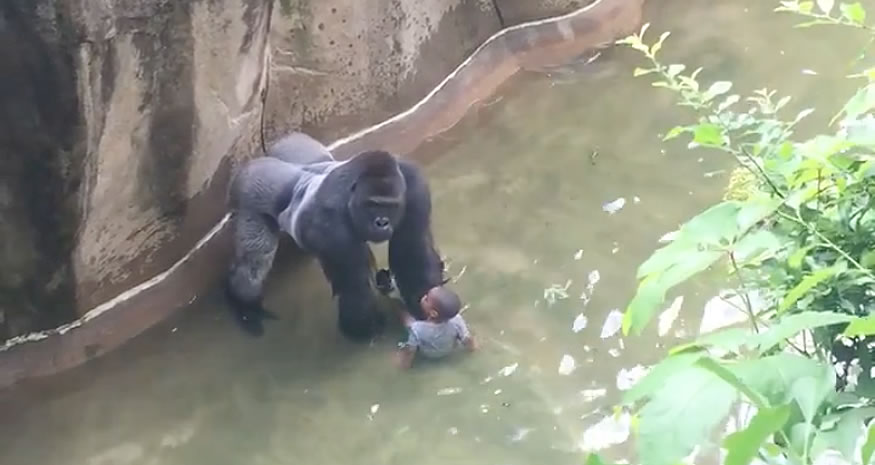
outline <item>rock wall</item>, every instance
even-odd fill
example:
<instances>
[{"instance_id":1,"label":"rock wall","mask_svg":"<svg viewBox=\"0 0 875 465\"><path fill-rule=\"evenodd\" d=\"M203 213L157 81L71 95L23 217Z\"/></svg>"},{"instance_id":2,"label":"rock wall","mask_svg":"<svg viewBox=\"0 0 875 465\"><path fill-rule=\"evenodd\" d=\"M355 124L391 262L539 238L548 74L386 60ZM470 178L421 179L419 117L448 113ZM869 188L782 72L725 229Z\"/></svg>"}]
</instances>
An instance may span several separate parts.
<instances>
[{"instance_id":1,"label":"rock wall","mask_svg":"<svg viewBox=\"0 0 875 465\"><path fill-rule=\"evenodd\" d=\"M596 0L494 0L494 4L500 13L505 26L513 26L524 22L538 20L550 17L569 13L593 3Z\"/></svg>"},{"instance_id":2,"label":"rock wall","mask_svg":"<svg viewBox=\"0 0 875 465\"><path fill-rule=\"evenodd\" d=\"M272 59L266 121L266 134L270 137L300 128L326 141L367 125L375 123L403 110L425 94L489 36L501 28L491 0L336 0L319 2L310 0L279 0L271 34Z\"/></svg>"},{"instance_id":3,"label":"rock wall","mask_svg":"<svg viewBox=\"0 0 875 465\"><path fill-rule=\"evenodd\" d=\"M327 142L402 111L424 96L486 39L506 25L568 12L587 0L6 0L0 6L0 265L0 341L70 322L166 272L195 246L225 214L225 190L233 168L241 160L260 153L263 143L291 129L303 129ZM137 321L125 321L129 328L148 326L164 313L158 309ZM208 271L201 261L202 280L214 279L222 271L220 259ZM141 302L139 306L165 306L162 302ZM195 287L177 282L173 289Z\"/></svg>"},{"instance_id":4,"label":"rock wall","mask_svg":"<svg viewBox=\"0 0 875 465\"><path fill-rule=\"evenodd\" d=\"M185 1L153 0L4 0L0 5L0 172L0 337L5 338L66 323L104 301L170 267L224 214L222 199L232 159L254 152L259 145L260 99L268 59L266 49L272 6L270 0L207 0Z\"/></svg>"}]
</instances>

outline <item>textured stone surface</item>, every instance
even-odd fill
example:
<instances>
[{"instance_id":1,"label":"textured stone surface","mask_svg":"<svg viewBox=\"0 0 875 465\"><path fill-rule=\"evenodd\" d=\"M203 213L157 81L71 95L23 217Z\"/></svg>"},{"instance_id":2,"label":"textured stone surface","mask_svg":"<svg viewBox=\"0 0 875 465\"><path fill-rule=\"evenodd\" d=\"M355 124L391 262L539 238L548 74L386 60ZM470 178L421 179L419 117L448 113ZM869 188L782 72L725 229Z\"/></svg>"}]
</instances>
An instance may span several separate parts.
<instances>
[{"instance_id":1,"label":"textured stone surface","mask_svg":"<svg viewBox=\"0 0 875 465\"><path fill-rule=\"evenodd\" d=\"M59 325L170 267L224 214L224 181L233 157L255 151L261 112L260 93L266 61L266 39L272 5L269 0L209 0L180 2L164 0L120 0L79 2L71 0L10 0L0 3L0 163L0 312L0 338Z\"/></svg>"},{"instance_id":2,"label":"textured stone surface","mask_svg":"<svg viewBox=\"0 0 875 465\"><path fill-rule=\"evenodd\" d=\"M555 16L566 14L586 6L594 2L594 0L495 0L495 4L500 12L506 26L513 26L524 22L543 19Z\"/></svg>"},{"instance_id":3,"label":"textured stone surface","mask_svg":"<svg viewBox=\"0 0 875 465\"><path fill-rule=\"evenodd\" d=\"M488 37L501 28L490 0L279 0L271 31L272 61L266 120L266 132L270 138L293 129L303 129L324 140L329 140L366 125L375 123L404 109L424 95Z\"/></svg>"}]
</instances>

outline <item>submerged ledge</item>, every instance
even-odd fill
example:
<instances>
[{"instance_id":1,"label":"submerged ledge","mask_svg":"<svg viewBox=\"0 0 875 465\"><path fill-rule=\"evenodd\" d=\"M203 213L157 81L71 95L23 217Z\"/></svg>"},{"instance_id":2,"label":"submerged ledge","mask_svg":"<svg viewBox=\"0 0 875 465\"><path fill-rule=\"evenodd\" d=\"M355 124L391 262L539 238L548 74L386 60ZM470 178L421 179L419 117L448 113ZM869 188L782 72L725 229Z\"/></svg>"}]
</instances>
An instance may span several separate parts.
<instances>
[{"instance_id":1,"label":"submerged ledge","mask_svg":"<svg viewBox=\"0 0 875 465\"><path fill-rule=\"evenodd\" d=\"M565 15L521 24L503 29L490 37L422 99L407 110L379 123L333 142L328 146L337 158L347 158L366 149L380 148L403 156L411 153L422 143L457 124L473 104L487 100L502 83L522 69L559 65L590 50L610 45L615 40L636 30L640 24L644 0L598 0L590 5ZM225 269L230 256L229 217L227 213L192 249L165 271L90 310L81 318L53 329L28 334L9 339L0 348L0 389L27 379L48 376L73 368L118 347L191 303L203 292L215 284Z\"/></svg>"}]
</instances>

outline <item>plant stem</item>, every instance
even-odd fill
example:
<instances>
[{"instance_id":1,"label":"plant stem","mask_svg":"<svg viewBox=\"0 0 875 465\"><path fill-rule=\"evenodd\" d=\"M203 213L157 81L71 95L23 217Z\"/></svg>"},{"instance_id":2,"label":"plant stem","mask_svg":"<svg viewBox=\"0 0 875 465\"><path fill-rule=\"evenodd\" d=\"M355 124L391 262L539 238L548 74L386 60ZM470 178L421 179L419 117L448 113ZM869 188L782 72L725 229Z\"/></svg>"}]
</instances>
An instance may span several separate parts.
<instances>
[{"instance_id":1,"label":"plant stem","mask_svg":"<svg viewBox=\"0 0 875 465\"><path fill-rule=\"evenodd\" d=\"M747 287L741 275L739 267L732 252L729 252L728 254L735 273L738 278L740 287L742 291L742 297L751 322L752 327L755 333L759 333L759 331L756 319L748 293Z\"/></svg>"},{"instance_id":2,"label":"plant stem","mask_svg":"<svg viewBox=\"0 0 875 465\"><path fill-rule=\"evenodd\" d=\"M775 211L781 217L796 223L802 226L811 233L815 235L819 239L828 247L832 249L838 253L860 271L862 272L871 278L875 278L875 275L868 269L863 266L846 252L822 234L815 228L800 218L789 215L780 211Z\"/></svg>"},{"instance_id":3,"label":"plant stem","mask_svg":"<svg viewBox=\"0 0 875 465\"><path fill-rule=\"evenodd\" d=\"M778 188L764 170L755 159L747 150L743 148L739 148L739 150L745 157L748 161L756 167L756 171L751 170L753 174L758 175L766 182L775 195L782 199L786 198L785 196Z\"/></svg>"}]
</instances>

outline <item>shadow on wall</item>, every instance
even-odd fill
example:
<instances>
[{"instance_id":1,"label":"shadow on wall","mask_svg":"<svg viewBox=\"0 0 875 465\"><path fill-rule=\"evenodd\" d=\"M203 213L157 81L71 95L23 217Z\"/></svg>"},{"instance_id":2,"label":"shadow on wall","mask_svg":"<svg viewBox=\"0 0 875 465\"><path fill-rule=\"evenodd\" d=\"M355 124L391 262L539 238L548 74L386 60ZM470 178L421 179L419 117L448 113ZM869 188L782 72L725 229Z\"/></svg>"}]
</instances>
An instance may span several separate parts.
<instances>
[{"instance_id":1,"label":"shadow on wall","mask_svg":"<svg viewBox=\"0 0 875 465\"><path fill-rule=\"evenodd\" d=\"M72 259L77 233L82 217L82 208L78 201L85 165L85 152L80 144L82 121L79 110L74 59L76 44L72 23L58 21L53 29L38 31L39 16L54 13L44 9L38 13L38 3L31 0L8 0L0 4L0 129L0 241L0 338L5 339L19 334L53 327L76 318L75 297L75 274Z\"/></svg>"}]
</instances>

